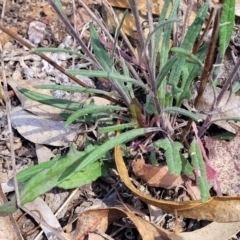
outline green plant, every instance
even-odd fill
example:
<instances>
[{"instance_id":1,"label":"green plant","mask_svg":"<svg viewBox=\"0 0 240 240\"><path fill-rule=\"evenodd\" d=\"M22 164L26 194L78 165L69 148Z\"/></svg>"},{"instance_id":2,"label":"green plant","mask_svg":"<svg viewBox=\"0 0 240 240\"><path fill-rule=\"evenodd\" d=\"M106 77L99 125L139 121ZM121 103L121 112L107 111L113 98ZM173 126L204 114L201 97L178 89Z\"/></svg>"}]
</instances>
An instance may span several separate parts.
<instances>
[{"instance_id":1,"label":"green plant","mask_svg":"<svg viewBox=\"0 0 240 240\"><path fill-rule=\"evenodd\" d=\"M150 144L165 151L165 156L169 171L177 175L193 171L188 161L181 153L184 146L176 136L174 130L177 121L184 116L195 121L202 120L194 113L182 108L183 101L191 98L191 84L197 77L202 75L206 66L203 64L210 48L208 43L204 43L192 54L192 50L206 18L209 6L206 2L199 10L195 19L179 47L170 48L170 42L173 24L179 20L175 18L179 2L175 0L168 20L165 20L170 0L166 0L156 27L145 40L140 23L136 0L131 0L130 4L137 28L143 61L137 72L130 64L117 43L117 37L120 32L123 18L117 29L115 37L112 41L112 51L110 55L100 40L101 37L92 23L90 27L90 36L93 53L89 51L75 32L60 8L50 0L53 7L65 24L69 32L81 47L86 59L92 62L92 70L66 70L67 74L103 77L108 79L117 95L115 105L104 106L96 106L92 103L84 105L71 101L57 99L21 88L18 90L28 97L39 102L67 110L66 127L76 121L83 121L91 124L99 119L99 132L105 132L123 130L124 132L112 139L105 141L101 146L91 145L81 152L71 149L67 156L54 159L47 163L32 167L18 174L18 181L24 183L20 191L22 205L56 186L70 188L82 185L82 181L78 181L73 184L73 179L79 179L82 173L86 173L95 167L99 170L97 175L85 181L90 182L102 174L101 169L106 166L104 161L101 165L99 162L103 156L111 151L116 145L131 141L141 135L146 137L140 140L144 142L150 135L152 140ZM202 195L202 201L206 201L208 197L207 183L204 164L197 142L193 141L189 151L193 167L198 169L201 173L201 178L198 178ZM100 95L104 97L111 97L110 93L103 90L80 87L49 85L40 85L34 87L54 90L58 89L67 91L84 92L94 95ZM79 55L81 53L66 50L56 49L37 48L34 52L61 51L67 51L71 54ZM124 123L116 126L114 119L123 119ZM102 116L112 117L107 124L104 120L100 121ZM149 27L153 26L153 20L149 14ZM228 43L229 39L225 39L224 46ZM40 181L44 175L45 182ZM4 211L2 206L0 211ZM14 210L11 208L8 212ZM160 50L160 58L158 53Z\"/></svg>"}]
</instances>

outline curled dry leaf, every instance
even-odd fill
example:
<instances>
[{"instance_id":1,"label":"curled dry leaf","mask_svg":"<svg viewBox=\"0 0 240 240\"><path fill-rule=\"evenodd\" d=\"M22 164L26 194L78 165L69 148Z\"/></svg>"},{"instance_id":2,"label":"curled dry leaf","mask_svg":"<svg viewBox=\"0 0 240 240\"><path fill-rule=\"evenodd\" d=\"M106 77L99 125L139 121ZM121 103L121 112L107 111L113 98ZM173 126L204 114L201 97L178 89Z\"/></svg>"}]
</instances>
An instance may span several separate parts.
<instances>
[{"instance_id":1,"label":"curled dry leaf","mask_svg":"<svg viewBox=\"0 0 240 240\"><path fill-rule=\"evenodd\" d=\"M83 212L79 215L75 231L69 234L69 239L74 240L81 240L85 239L86 235L90 232L96 231L105 232L110 224L115 220L124 217L128 217L133 223L136 227L143 240L169 240L167 231L161 228L154 225L131 212L128 212L120 208L113 207L115 208L104 208L88 210Z\"/></svg>"},{"instance_id":2,"label":"curled dry leaf","mask_svg":"<svg viewBox=\"0 0 240 240\"><path fill-rule=\"evenodd\" d=\"M136 176L140 178L146 182L148 186L157 187L161 187L169 189L173 188L182 184L183 180L181 176L177 176L169 172L167 166L154 166L150 164L146 164L144 160L145 159L140 158L132 162L132 164L133 170Z\"/></svg>"},{"instance_id":3,"label":"curled dry leaf","mask_svg":"<svg viewBox=\"0 0 240 240\"><path fill-rule=\"evenodd\" d=\"M128 172L122 157L120 146L119 145L115 147L115 160L118 172L122 180L129 189L137 196L143 201L149 204L153 205L162 209L168 212L174 212L174 210L178 210L178 215L189 218L202 219L219 222L233 222L240 221L240 211L239 213L240 205L240 197L211 197L208 201L204 203L199 200L191 201L185 201L179 202L158 200L152 197L146 196L137 189L132 183L129 177Z\"/></svg>"},{"instance_id":4,"label":"curled dry leaf","mask_svg":"<svg viewBox=\"0 0 240 240\"><path fill-rule=\"evenodd\" d=\"M170 236L171 240L187 240L191 239L198 240L222 240L231 239L232 236L238 233L240 228L240 224L239 222L231 223L219 223L213 222L205 227L192 232L176 233L171 233Z\"/></svg>"}]
</instances>

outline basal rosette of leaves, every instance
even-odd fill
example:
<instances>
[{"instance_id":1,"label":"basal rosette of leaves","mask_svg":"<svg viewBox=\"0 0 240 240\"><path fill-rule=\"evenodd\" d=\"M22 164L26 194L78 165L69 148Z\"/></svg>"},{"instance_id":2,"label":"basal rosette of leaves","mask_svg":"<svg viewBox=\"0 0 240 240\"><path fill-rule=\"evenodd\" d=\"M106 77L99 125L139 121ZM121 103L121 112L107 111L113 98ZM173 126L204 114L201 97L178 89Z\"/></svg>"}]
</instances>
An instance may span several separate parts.
<instances>
[{"instance_id":1,"label":"basal rosette of leaves","mask_svg":"<svg viewBox=\"0 0 240 240\"><path fill-rule=\"evenodd\" d=\"M129 1L135 21L139 38L139 44L142 51L143 67L136 70L126 58L117 43L124 17L117 27L114 38L111 44L112 48L109 52L102 43L100 30L98 33L95 23L90 25L90 41L93 53L88 50L81 39L77 35L59 6L55 5L54 1L50 0L51 4L60 17L70 33L76 40L85 56L92 64L92 69L82 69L66 70L67 74L107 78L116 94L114 103L106 106L97 106L93 103L82 105L76 102L47 96L20 87L19 92L36 101L66 110L66 127L77 121L87 122L92 124L103 115L123 120L123 124L117 125L114 119L108 126L99 124L99 132L112 132L121 130L121 134L112 139L108 139L101 145L91 144L83 151L79 152L70 148L68 155L55 158L47 163L32 167L19 173L18 181L23 183L19 193L23 205L57 186L67 189L77 187L93 181L98 177L106 174L107 164L100 160L107 154L112 154L112 150L118 145L133 141L139 138L143 144L147 138L152 137L151 144L163 152L170 172L176 175L185 174L193 174L187 171L199 170L201 176L197 179L200 188L202 201L207 203L209 196L205 166L200 148L194 139L190 144L190 149L185 149L188 153L189 157L183 157L182 153L184 149L183 142L175 138L174 126L180 118L191 119L197 122L201 120L197 114L182 108L183 101L191 98L191 86L193 81L204 72L204 63L209 47L209 43L203 43L193 55L192 50L198 38L208 14L209 5L205 3L198 11L195 19L189 28L182 42L179 47L171 47L170 43L173 26L179 20L176 18L179 1L174 1L169 17L165 20L170 1L166 0L156 26L147 38L144 37L139 20L136 0ZM40 85L35 88L88 93L93 96L98 95L112 98L113 94L103 90L80 87L49 85ZM1 206L0 212L5 213L13 212L16 208L16 201L14 200ZM68 50L37 48L35 52L59 52L63 51L68 53L82 56L81 53ZM229 41L225 34L220 34L220 45L227 45ZM189 165L186 171L183 167L183 162ZM228 24L227 32L232 28L232 24ZM95 175L87 174L94 171ZM85 179L82 174L90 177ZM232 16L228 11L227 16Z\"/></svg>"}]
</instances>

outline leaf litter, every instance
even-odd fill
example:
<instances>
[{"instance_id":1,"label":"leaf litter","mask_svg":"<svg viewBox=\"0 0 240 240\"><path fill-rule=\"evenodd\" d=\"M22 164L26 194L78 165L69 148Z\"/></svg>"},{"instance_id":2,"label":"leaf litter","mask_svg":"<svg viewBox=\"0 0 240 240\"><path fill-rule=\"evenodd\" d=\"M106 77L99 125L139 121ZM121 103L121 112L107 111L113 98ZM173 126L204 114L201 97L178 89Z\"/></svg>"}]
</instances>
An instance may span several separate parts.
<instances>
[{"instance_id":1,"label":"leaf litter","mask_svg":"<svg viewBox=\"0 0 240 240\"><path fill-rule=\"evenodd\" d=\"M240 158L239 160L240 152L240 128L235 125L236 132L236 136L230 141L212 139L212 138L205 136L204 138L206 147L209 153L209 161L212 168L216 171L217 177L222 193L231 196L240 196Z\"/></svg>"}]
</instances>

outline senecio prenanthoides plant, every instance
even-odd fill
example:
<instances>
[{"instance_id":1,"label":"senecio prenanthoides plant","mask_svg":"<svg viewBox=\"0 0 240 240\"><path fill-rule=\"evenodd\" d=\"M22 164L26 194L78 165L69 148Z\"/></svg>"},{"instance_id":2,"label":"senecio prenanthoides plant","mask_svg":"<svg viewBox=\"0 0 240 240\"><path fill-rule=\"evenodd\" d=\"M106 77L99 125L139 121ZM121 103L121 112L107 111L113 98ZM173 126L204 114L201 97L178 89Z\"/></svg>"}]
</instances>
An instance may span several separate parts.
<instances>
[{"instance_id":1,"label":"senecio prenanthoides plant","mask_svg":"<svg viewBox=\"0 0 240 240\"><path fill-rule=\"evenodd\" d=\"M21 203L24 204L32 200L56 186L68 189L78 187L95 180L99 176L105 174L109 164L100 161L117 145L123 144L141 136L146 136L139 141L143 142L147 139L153 139L151 143L156 148L163 149L165 158L170 171L176 175L183 174L192 175L194 170L198 169L200 173L197 180L200 186L202 202L209 198L205 165L202 156L201 150L196 139L190 143L188 159L183 155L184 145L176 137L174 133L175 124L181 116L196 122L201 120L198 115L181 107L183 102L191 98L191 86L193 81L200 77L200 88L204 88L210 75L213 62L213 51L217 43L219 28L219 21L214 20L213 41L209 43L202 41L202 37L198 38L202 29L203 24L206 20L209 8L208 3L204 3L198 11L195 19L189 28L179 46L170 46L173 25L180 21L176 18L179 1L174 1L168 18L167 14L171 1L165 0L163 8L158 20L157 24L153 24L152 14L148 14L148 20L150 32L145 39L142 29L136 0L129 0L138 35L139 44L142 51L140 67L132 64L129 59L137 59L132 47L122 28L127 12L123 15L122 19L118 22L114 37L112 37L107 29L99 23L92 12L93 22L90 26L90 39L92 52L87 47L69 22L62 9L60 1L48 0L65 25L67 30L81 48L81 52L57 48L37 48L33 50L37 53L42 52L63 52L75 55L91 63L91 69L82 69L66 70L66 74L107 78L116 94L110 92L94 88L52 85L42 85L34 86L37 88L75 92L83 92L112 99L114 105L98 106L92 102L88 104L81 104L70 100L58 99L22 88L18 90L28 97L41 103L60 108L65 110L66 127L76 121L92 124L98 121L100 128L98 128L99 133L104 133L122 130L121 134L111 139L107 139L103 144L87 143L84 151L78 151L72 147L66 156L59 156L46 163L42 163L20 172L17 177L19 182L23 183L20 193ZM228 6L224 5L220 16L221 8L211 9L212 16L216 16L226 27L220 29L219 44L222 58L230 40L229 35L234 25L234 1L229 1ZM0 207L0 212L10 213L16 210L16 200L14 199ZM121 36L132 55L127 57L118 44L119 34ZM113 50L107 51L101 40L101 32L102 30L108 38ZM125 122L116 126L114 119L119 119ZM151 13L151 3L147 0L148 13ZM91 11L85 4L80 1L87 11ZM100 24L101 30L97 31L96 24ZM107 116L108 122L104 122Z\"/></svg>"}]
</instances>

